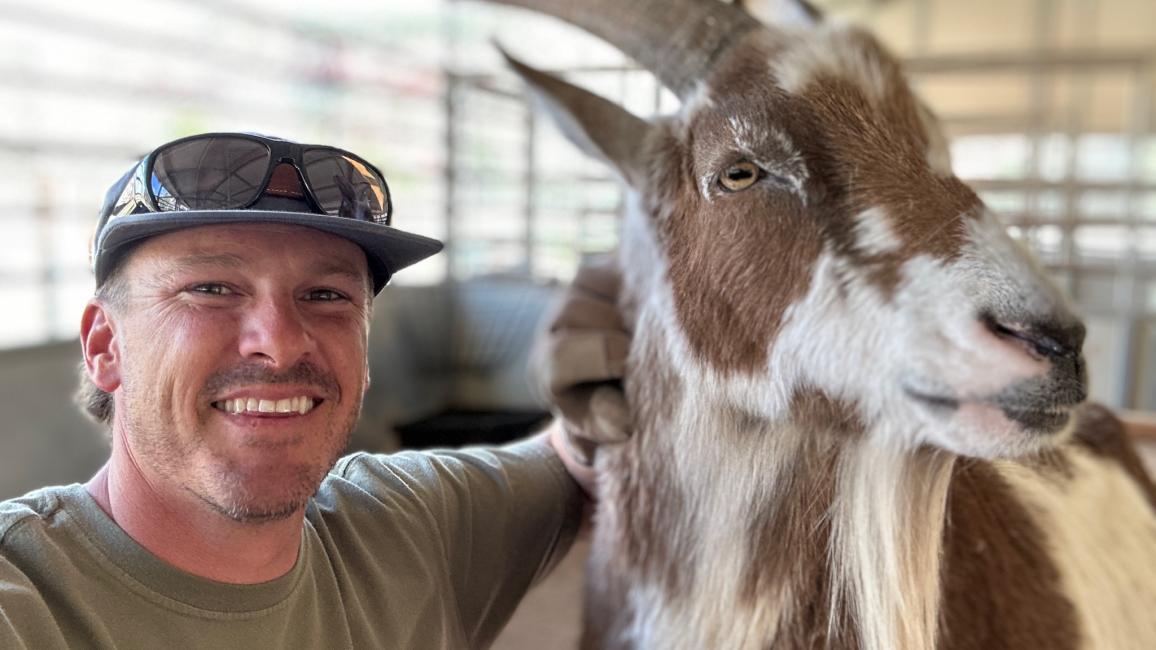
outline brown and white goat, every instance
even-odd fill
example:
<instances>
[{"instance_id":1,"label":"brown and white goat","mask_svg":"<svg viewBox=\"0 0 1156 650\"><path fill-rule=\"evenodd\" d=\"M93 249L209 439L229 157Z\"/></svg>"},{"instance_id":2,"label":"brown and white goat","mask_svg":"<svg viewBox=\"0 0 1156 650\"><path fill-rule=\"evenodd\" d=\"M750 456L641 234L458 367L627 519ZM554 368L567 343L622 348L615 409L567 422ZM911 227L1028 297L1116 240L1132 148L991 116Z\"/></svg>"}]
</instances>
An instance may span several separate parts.
<instances>
[{"instance_id":1,"label":"brown and white goat","mask_svg":"<svg viewBox=\"0 0 1156 650\"><path fill-rule=\"evenodd\" d=\"M649 123L599 97L514 62L573 141L613 166L629 186L630 206L622 239L623 309L634 333L626 389L635 411L635 437L599 457L603 480L588 580L585 647L658 649L853 648L876 650L940 648L1156 648L1156 493L1113 416L1085 400L1084 328L1046 277L972 191L952 174L939 126L911 92L896 61L864 31L827 22L809 5L796 4L791 25L763 26L737 7L714 0L509 0L562 18L603 37L647 67L684 101L679 115Z\"/></svg>"}]
</instances>

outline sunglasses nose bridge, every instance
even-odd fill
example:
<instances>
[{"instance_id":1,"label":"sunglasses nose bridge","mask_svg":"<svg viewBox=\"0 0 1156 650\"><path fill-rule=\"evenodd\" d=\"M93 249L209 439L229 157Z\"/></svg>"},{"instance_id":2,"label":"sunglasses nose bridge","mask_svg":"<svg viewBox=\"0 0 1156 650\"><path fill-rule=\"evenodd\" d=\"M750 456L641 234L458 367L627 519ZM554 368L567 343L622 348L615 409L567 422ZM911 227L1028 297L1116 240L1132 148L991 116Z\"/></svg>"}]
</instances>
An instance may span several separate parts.
<instances>
[{"instance_id":1,"label":"sunglasses nose bridge","mask_svg":"<svg viewBox=\"0 0 1156 650\"><path fill-rule=\"evenodd\" d=\"M287 162L281 159L276 166L263 192L270 195L299 199L306 198L301 177L296 166L293 162Z\"/></svg>"}]
</instances>

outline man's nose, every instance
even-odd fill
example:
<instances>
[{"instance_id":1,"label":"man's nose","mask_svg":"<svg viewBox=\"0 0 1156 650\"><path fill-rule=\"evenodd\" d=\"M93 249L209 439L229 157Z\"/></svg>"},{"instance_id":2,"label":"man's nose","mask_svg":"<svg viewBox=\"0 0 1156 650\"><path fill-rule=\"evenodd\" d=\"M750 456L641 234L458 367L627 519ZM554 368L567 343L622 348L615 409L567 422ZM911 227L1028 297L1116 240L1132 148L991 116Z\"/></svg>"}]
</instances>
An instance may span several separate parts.
<instances>
[{"instance_id":1,"label":"man's nose","mask_svg":"<svg viewBox=\"0 0 1156 650\"><path fill-rule=\"evenodd\" d=\"M289 298L268 297L256 301L245 317L241 335L241 354L248 359L256 358L265 361L275 368L290 368L312 352L315 346L315 340L307 322L295 301Z\"/></svg>"}]
</instances>

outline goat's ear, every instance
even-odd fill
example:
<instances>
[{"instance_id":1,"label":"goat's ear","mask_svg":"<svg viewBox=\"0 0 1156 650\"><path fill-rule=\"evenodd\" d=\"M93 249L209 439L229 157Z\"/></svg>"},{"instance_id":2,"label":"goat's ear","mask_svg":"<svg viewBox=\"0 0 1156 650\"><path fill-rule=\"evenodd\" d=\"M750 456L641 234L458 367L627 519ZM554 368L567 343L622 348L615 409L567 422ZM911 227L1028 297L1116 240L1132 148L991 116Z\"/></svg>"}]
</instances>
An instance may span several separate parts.
<instances>
[{"instance_id":1,"label":"goat's ear","mask_svg":"<svg viewBox=\"0 0 1156 650\"><path fill-rule=\"evenodd\" d=\"M502 51L509 64L527 83L569 140L588 154L607 163L617 170L627 183L636 188L641 187L645 179L645 168L640 154L651 124L612 102L551 75L528 66Z\"/></svg>"},{"instance_id":2,"label":"goat's ear","mask_svg":"<svg viewBox=\"0 0 1156 650\"><path fill-rule=\"evenodd\" d=\"M765 24L783 27L808 28L816 27L824 21L824 16L823 12L807 0L740 0L739 4L751 14Z\"/></svg>"}]
</instances>

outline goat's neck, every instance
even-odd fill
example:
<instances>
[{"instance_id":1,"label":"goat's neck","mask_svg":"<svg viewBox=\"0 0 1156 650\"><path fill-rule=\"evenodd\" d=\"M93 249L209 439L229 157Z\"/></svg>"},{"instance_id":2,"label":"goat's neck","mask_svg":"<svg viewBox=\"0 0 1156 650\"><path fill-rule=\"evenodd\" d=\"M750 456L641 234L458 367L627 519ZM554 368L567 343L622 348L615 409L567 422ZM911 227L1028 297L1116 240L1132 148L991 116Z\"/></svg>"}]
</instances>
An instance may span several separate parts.
<instances>
[{"instance_id":1,"label":"goat's neck","mask_svg":"<svg viewBox=\"0 0 1156 650\"><path fill-rule=\"evenodd\" d=\"M683 640L670 645L667 638L648 638L645 645L681 647L688 629L709 647L762 647L771 640L788 647L821 637L828 645L877 649L934 647L939 591L939 562L946 496L953 459L948 455L878 442L900 438L883 431L854 429L821 394L811 398L819 403L797 404L777 419L761 418L713 400L709 391L685 382L667 353L678 344L640 322L635 360L647 382L629 385L632 403L640 406L637 437L630 453L631 477L614 489L652 492L643 498L609 499L626 509L643 502L654 511L641 519L639 513L621 512L610 520L627 528L644 520L649 523L636 530L622 530L623 540L662 534L668 541L647 550L670 554L666 561L651 556L638 568L649 575L648 597L634 599L646 612L636 612L640 633L655 634L667 626Z\"/></svg>"}]
</instances>

